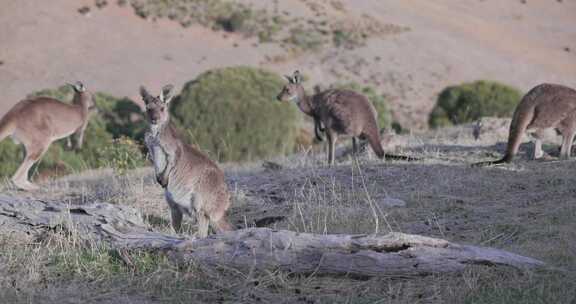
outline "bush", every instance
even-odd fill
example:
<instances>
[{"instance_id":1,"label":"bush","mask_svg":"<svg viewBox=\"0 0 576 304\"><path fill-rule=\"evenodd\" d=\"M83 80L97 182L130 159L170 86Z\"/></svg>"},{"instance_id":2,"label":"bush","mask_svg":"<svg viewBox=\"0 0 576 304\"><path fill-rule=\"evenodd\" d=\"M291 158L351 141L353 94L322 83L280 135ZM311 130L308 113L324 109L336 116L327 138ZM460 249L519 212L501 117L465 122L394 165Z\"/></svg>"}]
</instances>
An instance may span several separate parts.
<instances>
[{"instance_id":1,"label":"bush","mask_svg":"<svg viewBox=\"0 0 576 304\"><path fill-rule=\"evenodd\" d=\"M497 82L487 81L478 81L471 83L466 83L461 85L448 87L441 92L438 98L437 103L430 115L429 120L429 124L432 128L459 124L474 121L484 116L490 116L503 117L510 116L521 98L521 92L514 88Z\"/></svg>"},{"instance_id":2,"label":"bush","mask_svg":"<svg viewBox=\"0 0 576 304\"><path fill-rule=\"evenodd\" d=\"M247 67L231 67L205 72L196 79L187 83L180 94L174 101L171 110L175 119L181 130L186 130L189 142L197 145L202 149L209 152L220 161L234 161L258 159L287 152L293 151L299 123L299 110L293 105L276 101L275 97L281 89L285 81L275 74L259 69Z\"/></svg>"},{"instance_id":3,"label":"bush","mask_svg":"<svg viewBox=\"0 0 576 304\"><path fill-rule=\"evenodd\" d=\"M0 142L0 176L5 177L13 175L17 169L20 163L23 158L23 154L20 147L8 139L3 140L5 141Z\"/></svg>"},{"instance_id":4,"label":"bush","mask_svg":"<svg viewBox=\"0 0 576 304\"><path fill-rule=\"evenodd\" d=\"M307 51L317 51L325 44L325 40L321 33L306 30L302 28L294 28L290 30L290 36L283 41L287 43L293 45L302 50Z\"/></svg>"},{"instance_id":5,"label":"bush","mask_svg":"<svg viewBox=\"0 0 576 304\"><path fill-rule=\"evenodd\" d=\"M89 123L85 131L82 149L78 152L67 149L67 139L62 139L52 144L35 169L43 175L59 175L90 168L96 168L112 164L114 160L107 159L107 149L114 144L114 138L127 137L140 141L145 131L146 123L138 106L126 98L118 99L103 93L96 93L92 96L99 112L91 115ZM24 155L22 146L14 144L9 139L0 143L0 176L11 176L20 164ZM71 101L74 92L69 86L63 86L57 89L43 90L29 96L43 96L52 97L65 102ZM132 149L133 153L139 153L133 158L143 158L142 152Z\"/></svg>"},{"instance_id":6,"label":"bush","mask_svg":"<svg viewBox=\"0 0 576 304\"><path fill-rule=\"evenodd\" d=\"M143 154L141 152L141 146L134 140L128 137L123 136L115 139L103 150L103 154L99 164L103 167L112 167L116 175L125 175L128 171L146 165L146 160Z\"/></svg>"},{"instance_id":7,"label":"bush","mask_svg":"<svg viewBox=\"0 0 576 304\"><path fill-rule=\"evenodd\" d=\"M354 91L360 93L364 95L371 101L375 108L378 116L378 125L380 129L385 128L387 129L391 127L393 123L392 116L387 104L386 99L384 95L378 93L373 87L361 85L355 82L349 82L351 83L340 84L336 84L335 87L341 89L345 89Z\"/></svg>"}]
</instances>

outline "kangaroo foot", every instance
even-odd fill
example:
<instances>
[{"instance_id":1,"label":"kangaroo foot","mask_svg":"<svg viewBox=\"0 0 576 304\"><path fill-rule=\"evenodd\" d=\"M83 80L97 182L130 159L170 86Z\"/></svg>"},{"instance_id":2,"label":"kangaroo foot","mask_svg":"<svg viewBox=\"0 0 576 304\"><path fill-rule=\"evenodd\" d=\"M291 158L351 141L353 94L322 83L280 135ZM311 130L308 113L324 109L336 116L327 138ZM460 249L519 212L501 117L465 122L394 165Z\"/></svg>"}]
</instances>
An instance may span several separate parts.
<instances>
[{"instance_id":1,"label":"kangaroo foot","mask_svg":"<svg viewBox=\"0 0 576 304\"><path fill-rule=\"evenodd\" d=\"M38 190L39 188L39 186L28 181L13 180L14 185L19 189L22 190L27 191L31 191Z\"/></svg>"}]
</instances>

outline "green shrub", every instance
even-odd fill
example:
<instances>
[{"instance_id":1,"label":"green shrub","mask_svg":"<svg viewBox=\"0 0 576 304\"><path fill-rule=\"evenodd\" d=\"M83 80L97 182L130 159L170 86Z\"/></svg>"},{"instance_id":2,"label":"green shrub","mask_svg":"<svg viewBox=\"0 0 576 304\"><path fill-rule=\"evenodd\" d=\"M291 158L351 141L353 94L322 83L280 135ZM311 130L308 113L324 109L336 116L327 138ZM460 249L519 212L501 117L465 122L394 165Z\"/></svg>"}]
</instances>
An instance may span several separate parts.
<instances>
[{"instance_id":1,"label":"green shrub","mask_svg":"<svg viewBox=\"0 0 576 304\"><path fill-rule=\"evenodd\" d=\"M93 96L98 112L92 114L84 135L84 140L81 150L77 152L70 150L67 146L67 139L60 140L52 144L38 165L31 172L37 171L42 175L60 175L89 168L96 168L110 165L114 163L114 159L107 159L109 146L114 145L114 138L127 137L140 141L145 131L146 123L138 106L126 98L118 99L103 93L95 93ZM14 144L9 139L0 143L0 176L11 176L20 164L24 155L22 146ZM29 96L43 96L52 97L65 102L71 101L74 92L68 85L56 89L40 91ZM132 149L134 159L143 158L142 152ZM144 162L138 162L139 166Z\"/></svg>"},{"instance_id":2,"label":"green shrub","mask_svg":"<svg viewBox=\"0 0 576 304\"><path fill-rule=\"evenodd\" d=\"M228 32L251 32L250 24L250 20L254 18L253 15L253 11L248 9L244 9L236 12L232 12L232 13L226 16L221 16L217 18L215 26L224 30Z\"/></svg>"},{"instance_id":3,"label":"green shrub","mask_svg":"<svg viewBox=\"0 0 576 304\"><path fill-rule=\"evenodd\" d=\"M377 92L373 87L361 85L355 82L349 82L351 83L340 84L336 84L335 87L341 89L346 89L361 93L367 97L371 101L375 108L378 116L378 124L379 128L391 128L393 123L392 116L391 112L388 107L385 96Z\"/></svg>"},{"instance_id":4,"label":"green shrub","mask_svg":"<svg viewBox=\"0 0 576 304\"><path fill-rule=\"evenodd\" d=\"M484 116L492 116L501 117L510 116L521 98L521 92L514 88L497 82L487 81L477 81L472 83L466 83L461 85L448 87L441 92L438 98L437 103L430 115L429 120L429 125L435 128L474 121Z\"/></svg>"},{"instance_id":5,"label":"green shrub","mask_svg":"<svg viewBox=\"0 0 576 304\"><path fill-rule=\"evenodd\" d=\"M166 18L186 27L196 24L215 30L222 30L233 33L237 33L247 37L257 37L260 43L278 43L289 50L297 52L312 52L324 48L332 46L352 49L363 46L372 37L401 33L410 29L405 27L384 23L377 19L366 14L359 16L350 15L346 18L311 18L298 16L302 14L290 14L270 7L257 8L261 5L254 5L248 2L231 0L124 0L118 4L122 6L129 3L135 14L143 18L153 20ZM317 14L324 10L321 6L313 5L308 8L310 13Z\"/></svg>"},{"instance_id":6,"label":"green shrub","mask_svg":"<svg viewBox=\"0 0 576 304\"><path fill-rule=\"evenodd\" d=\"M128 137L123 136L115 139L103 150L103 154L100 160L100 165L103 167L111 167L117 175L125 175L128 171L146 165L146 160L143 153L141 153L141 146L134 140Z\"/></svg>"},{"instance_id":7,"label":"green shrub","mask_svg":"<svg viewBox=\"0 0 576 304\"><path fill-rule=\"evenodd\" d=\"M299 27L291 29L289 37L283 41L287 43L293 45L298 48L305 51L317 51L325 44L325 40L322 34L318 32L309 31Z\"/></svg>"},{"instance_id":8,"label":"green shrub","mask_svg":"<svg viewBox=\"0 0 576 304\"><path fill-rule=\"evenodd\" d=\"M23 152L19 145L17 145L10 140L6 139L0 143L0 177L7 177L13 175L17 169L20 163L23 158Z\"/></svg>"},{"instance_id":9,"label":"green shrub","mask_svg":"<svg viewBox=\"0 0 576 304\"><path fill-rule=\"evenodd\" d=\"M179 97L175 98L171 110L175 119L181 130L186 130L189 141L197 145L202 149L209 152L220 161L234 161L259 159L278 154L293 151L298 128L299 116L298 109L293 105L276 101L275 97L281 89L285 81L275 74L259 69L247 67L231 67L205 72L196 79L187 83L184 87Z\"/></svg>"}]
</instances>

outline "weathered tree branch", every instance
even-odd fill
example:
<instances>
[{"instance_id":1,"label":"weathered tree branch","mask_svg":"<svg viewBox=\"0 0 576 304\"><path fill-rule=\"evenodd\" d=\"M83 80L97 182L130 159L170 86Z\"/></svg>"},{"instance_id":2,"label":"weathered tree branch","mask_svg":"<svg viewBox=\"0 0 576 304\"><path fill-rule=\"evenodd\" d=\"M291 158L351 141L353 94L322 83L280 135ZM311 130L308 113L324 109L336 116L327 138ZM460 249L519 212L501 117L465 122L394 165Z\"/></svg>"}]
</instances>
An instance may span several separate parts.
<instances>
[{"instance_id":1,"label":"weathered tree branch","mask_svg":"<svg viewBox=\"0 0 576 304\"><path fill-rule=\"evenodd\" d=\"M323 235L262 228L254 228L234 231L204 239L198 239L173 236L151 231L146 227L137 211L130 207L100 203L77 206L70 206L56 202L47 202L10 197L0 195L0 233L11 230L32 233L53 229L57 226L74 227L88 238L106 242L115 248L157 250L166 252L178 262L197 262L220 265L242 269L281 270L297 273L308 273L365 276L403 276L462 271L467 265L501 265L521 269L543 266L543 262L501 250L489 248L455 244L444 240L400 233L390 233L386 235Z\"/></svg>"}]
</instances>

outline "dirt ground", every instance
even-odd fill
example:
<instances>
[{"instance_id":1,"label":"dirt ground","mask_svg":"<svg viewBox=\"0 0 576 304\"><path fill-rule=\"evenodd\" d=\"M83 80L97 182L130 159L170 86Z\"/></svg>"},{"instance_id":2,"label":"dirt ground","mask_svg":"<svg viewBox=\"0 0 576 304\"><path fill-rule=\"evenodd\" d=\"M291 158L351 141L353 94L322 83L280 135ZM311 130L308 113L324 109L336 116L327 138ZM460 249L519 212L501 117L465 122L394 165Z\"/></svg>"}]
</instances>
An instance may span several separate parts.
<instances>
[{"instance_id":1,"label":"dirt ground","mask_svg":"<svg viewBox=\"0 0 576 304\"><path fill-rule=\"evenodd\" d=\"M134 15L131 9L111 4L101 9L95 8L92 0L54 0L49 2L40 0L4 0L0 12L0 90L3 95L0 105L0 115L26 95L39 89L56 87L68 81L83 80L89 88L138 100L137 89L141 84L154 88L170 82L179 87L207 69L240 64L264 67L284 74L299 69L311 78L309 85L318 84L326 85L339 81L353 80L374 85L388 96L396 117L407 129L418 129L425 126L426 117L439 91L448 85L480 79L498 80L526 90L542 82L554 82L576 87L576 28L572 25L576 14L576 1L527 1L467 0L459 1L441 0L419 1L342 1L346 12L333 17L369 15L384 23L410 28L400 34L371 39L366 46L352 50L328 48L322 51L292 57L276 44L257 44L255 40L211 30L195 25L185 29L170 21L146 21ZM309 5L326 1L287 0L279 3L280 9L304 18L315 18ZM254 7L269 7L273 2L265 0L252 0ZM76 11L85 4L92 8L87 17ZM269 60L276 57L283 60Z\"/></svg>"}]
</instances>

